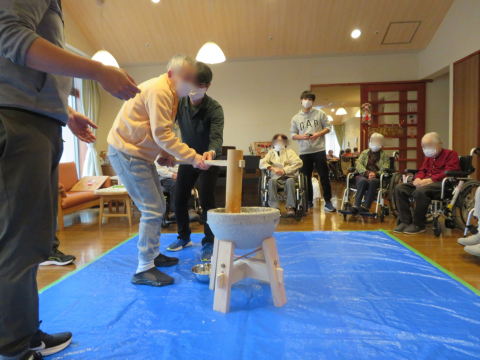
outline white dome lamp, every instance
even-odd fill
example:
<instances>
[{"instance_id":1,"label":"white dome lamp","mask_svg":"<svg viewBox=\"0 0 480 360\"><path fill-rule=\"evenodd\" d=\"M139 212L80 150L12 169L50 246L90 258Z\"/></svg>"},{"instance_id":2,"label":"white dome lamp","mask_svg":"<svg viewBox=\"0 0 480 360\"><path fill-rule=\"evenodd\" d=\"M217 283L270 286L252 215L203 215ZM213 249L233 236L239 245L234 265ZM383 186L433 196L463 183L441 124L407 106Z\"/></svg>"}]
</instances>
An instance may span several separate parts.
<instances>
[{"instance_id":1,"label":"white dome lamp","mask_svg":"<svg viewBox=\"0 0 480 360\"><path fill-rule=\"evenodd\" d=\"M104 65L113 66L119 68L119 65L115 58L114 58L112 54L105 50L99 50L92 58L92 60L98 61L104 64Z\"/></svg>"},{"instance_id":2,"label":"white dome lamp","mask_svg":"<svg viewBox=\"0 0 480 360\"><path fill-rule=\"evenodd\" d=\"M102 40L103 50L101 50L94 54L93 58L91 59L102 63L105 65L112 66L119 68L119 64L118 63L111 53L110 53L104 49L104 42L103 21L103 10L105 2L105 0L97 0L97 6L101 8L101 15L100 13L101 20L101 24Z\"/></svg>"},{"instance_id":3,"label":"white dome lamp","mask_svg":"<svg viewBox=\"0 0 480 360\"><path fill-rule=\"evenodd\" d=\"M334 120L332 116L328 115L327 114L327 118L329 121L333 121Z\"/></svg>"},{"instance_id":4,"label":"white dome lamp","mask_svg":"<svg viewBox=\"0 0 480 360\"><path fill-rule=\"evenodd\" d=\"M336 115L343 115L347 114L346 110L344 108L340 108L336 111Z\"/></svg>"},{"instance_id":5,"label":"white dome lamp","mask_svg":"<svg viewBox=\"0 0 480 360\"><path fill-rule=\"evenodd\" d=\"M215 43L211 41L211 29L209 25L210 41L204 44L197 54L196 60L202 62L209 64L217 64L226 61L226 57L220 47ZM209 0L208 4L209 8L209 24L211 24L211 0Z\"/></svg>"}]
</instances>

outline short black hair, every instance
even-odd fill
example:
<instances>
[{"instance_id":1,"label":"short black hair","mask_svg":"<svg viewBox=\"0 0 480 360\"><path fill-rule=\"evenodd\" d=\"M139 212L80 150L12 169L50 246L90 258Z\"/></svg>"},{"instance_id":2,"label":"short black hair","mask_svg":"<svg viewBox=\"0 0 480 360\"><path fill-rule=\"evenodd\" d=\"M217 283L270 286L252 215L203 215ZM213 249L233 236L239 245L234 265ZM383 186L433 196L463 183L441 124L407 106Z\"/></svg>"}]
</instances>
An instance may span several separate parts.
<instances>
[{"instance_id":1,"label":"short black hair","mask_svg":"<svg viewBox=\"0 0 480 360\"><path fill-rule=\"evenodd\" d=\"M354 152L358 152L358 147L354 147L353 151L354 149Z\"/></svg>"},{"instance_id":2,"label":"short black hair","mask_svg":"<svg viewBox=\"0 0 480 360\"><path fill-rule=\"evenodd\" d=\"M286 135L282 134L275 134L272 139L272 141L275 140L277 140L279 137L284 140L288 140L288 137Z\"/></svg>"},{"instance_id":3,"label":"short black hair","mask_svg":"<svg viewBox=\"0 0 480 360\"><path fill-rule=\"evenodd\" d=\"M212 80L213 76L213 74L209 66L202 62L198 62L196 63L197 71L197 82L200 84L210 84Z\"/></svg>"},{"instance_id":4,"label":"short black hair","mask_svg":"<svg viewBox=\"0 0 480 360\"><path fill-rule=\"evenodd\" d=\"M308 90L302 92L300 99L302 100L304 99L308 99L313 101L314 102L316 98L315 94L312 92Z\"/></svg>"}]
</instances>

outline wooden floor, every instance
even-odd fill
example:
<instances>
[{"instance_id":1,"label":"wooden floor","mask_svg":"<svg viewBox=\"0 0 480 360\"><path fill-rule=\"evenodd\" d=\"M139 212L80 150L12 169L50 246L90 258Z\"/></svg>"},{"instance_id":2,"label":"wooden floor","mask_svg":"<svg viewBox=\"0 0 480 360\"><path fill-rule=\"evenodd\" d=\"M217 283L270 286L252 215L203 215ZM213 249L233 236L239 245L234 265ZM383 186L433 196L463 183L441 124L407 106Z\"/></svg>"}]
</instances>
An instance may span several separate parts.
<instances>
[{"instance_id":1,"label":"wooden floor","mask_svg":"<svg viewBox=\"0 0 480 360\"><path fill-rule=\"evenodd\" d=\"M67 254L75 255L77 259L75 264L67 266L52 266L40 267L37 275L39 290L89 262L115 246L138 233L140 214L136 209L133 221L133 226L129 228L127 219L119 218L105 219L101 228L98 224L98 209L92 209L69 215L65 217L65 230L57 233L61 243L60 250ZM425 233L413 236L396 234L398 238L425 255L476 288L480 290L480 259L465 252L456 240L463 235L459 229L451 230L445 229L440 238L435 238L430 225ZM303 221L297 222L293 219L282 219L276 231L298 231L331 230L335 231L393 229L395 222L393 215L388 216L383 224L373 218L349 217L346 222L338 213L324 213L322 201ZM333 181L334 204L339 209L344 185ZM191 224L193 232L203 232L203 226L197 223ZM171 225L168 229L164 229L163 233L176 233L176 225Z\"/></svg>"}]
</instances>

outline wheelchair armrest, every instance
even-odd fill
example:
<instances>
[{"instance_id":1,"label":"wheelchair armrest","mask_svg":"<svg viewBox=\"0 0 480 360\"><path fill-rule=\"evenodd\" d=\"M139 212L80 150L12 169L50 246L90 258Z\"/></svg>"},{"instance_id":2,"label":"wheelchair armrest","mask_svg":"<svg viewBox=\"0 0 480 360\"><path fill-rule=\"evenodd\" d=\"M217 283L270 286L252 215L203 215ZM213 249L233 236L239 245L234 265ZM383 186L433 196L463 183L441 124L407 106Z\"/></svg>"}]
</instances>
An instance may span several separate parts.
<instances>
[{"instance_id":1,"label":"wheelchair armrest","mask_svg":"<svg viewBox=\"0 0 480 360\"><path fill-rule=\"evenodd\" d=\"M390 175L392 174L397 170L393 169L382 169L382 172L383 170L386 174Z\"/></svg>"},{"instance_id":2,"label":"wheelchair armrest","mask_svg":"<svg viewBox=\"0 0 480 360\"><path fill-rule=\"evenodd\" d=\"M443 173L447 176L452 177L467 177L472 174L470 173L472 172L467 171L446 171Z\"/></svg>"},{"instance_id":3,"label":"wheelchair armrest","mask_svg":"<svg viewBox=\"0 0 480 360\"><path fill-rule=\"evenodd\" d=\"M415 175L416 174L421 170L418 169L405 169L405 173L410 173Z\"/></svg>"},{"instance_id":4,"label":"wheelchair armrest","mask_svg":"<svg viewBox=\"0 0 480 360\"><path fill-rule=\"evenodd\" d=\"M350 173L354 173L356 170L356 168L354 167L349 167L348 170Z\"/></svg>"}]
</instances>

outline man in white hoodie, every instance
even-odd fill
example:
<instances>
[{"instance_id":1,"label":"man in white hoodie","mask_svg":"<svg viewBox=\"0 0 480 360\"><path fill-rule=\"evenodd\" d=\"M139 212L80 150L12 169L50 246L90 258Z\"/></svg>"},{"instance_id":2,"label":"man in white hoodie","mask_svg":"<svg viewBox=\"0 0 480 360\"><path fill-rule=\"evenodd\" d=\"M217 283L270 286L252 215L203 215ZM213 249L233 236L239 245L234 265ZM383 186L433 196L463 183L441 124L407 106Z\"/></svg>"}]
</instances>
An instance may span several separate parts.
<instances>
[{"instance_id":1,"label":"man in white hoodie","mask_svg":"<svg viewBox=\"0 0 480 360\"><path fill-rule=\"evenodd\" d=\"M296 115L292 118L290 131L292 139L299 141L300 158L303 162L303 172L309 181L308 195L309 201L309 207L313 207L313 189L311 180L314 164L319 175L325 201L324 211L335 212L336 210L331 201L332 197L328 166L326 157L325 142L324 136L331 131L331 125L326 115L323 111L313 107L315 99L315 94L309 91L304 91L300 98L303 109Z\"/></svg>"}]
</instances>

